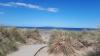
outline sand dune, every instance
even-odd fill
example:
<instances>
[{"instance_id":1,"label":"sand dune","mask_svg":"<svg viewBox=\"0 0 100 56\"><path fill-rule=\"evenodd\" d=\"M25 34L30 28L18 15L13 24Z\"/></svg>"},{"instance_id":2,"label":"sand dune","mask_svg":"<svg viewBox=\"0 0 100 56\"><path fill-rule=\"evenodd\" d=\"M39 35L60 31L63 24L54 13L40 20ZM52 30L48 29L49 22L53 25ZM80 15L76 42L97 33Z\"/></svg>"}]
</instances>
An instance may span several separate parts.
<instances>
[{"instance_id":1,"label":"sand dune","mask_svg":"<svg viewBox=\"0 0 100 56\"><path fill-rule=\"evenodd\" d=\"M47 46L47 44L29 44L31 45L27 45L19 46L19 50L11 53L6 56L34 56L37 51L42 47ZM48 54L47 50L48 52L48 47L43 48L40 52L38 52L36 56L63 56L63 54L61 53L56 55L52 54ZM80 56L85 55L89 52L94 51L93 48L95 47L90 46L92 47L85 48L78 51L77 50L78 55L76 56ZM40 33L42 37L45 41L49 41L48 40L50 36L49 32L40 32ZM47 37L48 37L48 38L47 39Z\"/></svg>"}]
</instances>

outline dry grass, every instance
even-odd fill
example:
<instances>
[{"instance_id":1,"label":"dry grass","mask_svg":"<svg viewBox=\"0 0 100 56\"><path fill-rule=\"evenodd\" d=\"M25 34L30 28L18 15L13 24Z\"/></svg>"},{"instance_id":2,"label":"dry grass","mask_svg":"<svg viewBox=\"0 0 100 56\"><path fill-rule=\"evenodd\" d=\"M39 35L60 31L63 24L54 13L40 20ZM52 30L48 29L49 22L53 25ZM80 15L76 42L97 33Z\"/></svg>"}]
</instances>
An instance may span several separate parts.
<instances>
[{"instance_id":1,"label":"dry grass","mask_svg":"<svg viewBox=\"0 0 100 56\"><path fill-rule=\"evenodd\" d=\"M28 39L31 38L33 42L36 41L36 43L42 43L43 39L42 41L41 35L40 35L38 30L37 29L31 30L26 29L26 30L14 28L8 28L0 27L0 56L7 56L5 55L11 52L17 50L17 48L18 44L16 43L26 44Z\"/></svg>"},{"instance_id":2,"label":"dry grass","mask_svg":"<svg viewBox=\"0 0 100 56\"><path fill-rule=\"evenodd\" d=\"M80 54L75 51L80 51L82 49L87 48L91 46L94 46L95 44L96 49L99 44L99 42L100 40L98 42L98 38L99 40L100 38L100 34L99 36L100 32L96 31L81 31L83 32L79 31L81 32L71 31L65 31L59 30L55 30L51 32L51 37L49 41L49 48L48 52L51 54L55 54L62 53L66 56L81 56L77 54ZM96 50L95 48L94 53Z\"/></svg>"},{"instance_id":3,"label":"dry grass","mask_svg":"<svg viewBox=\"0 0 100 56\"><path fill-rule=\"evenodd\" d=\"M88 52L87 55L84 56L100 56L100 46L99 48L100 44L100 31L69 31L57 30L53 30L50 35L51 35L48 43L49 49L48 48L48 53L53 54L57 54L55 55L62 53L65 55L63 56L81 56L77 54L80 54L78 53L77 52L77 51L81 51L79 50L84 49L90 47L95 46L95 48L93 52ZM43 43L43 39L42 39L40 34L39 31L40 30L34 29L24 29L12 28L8 28L0 27L0 56L7 56L5 55L13 51L17 50L17 44L18 46L17 42L20 43L25 44L31 40L33 45L34 42L35 43Z\"/></svg>"},{"instance_id":4,"label":"dry grass","mask_svg":"<svg viewBox=\"0 0 100 56\"><path fill-rule=\"evenodd\" d=\"M1 27L0 30L0 56L4 56L8 53L12 51L17 50L17 48L15 42L11 37L10 34L7 29Z\"/></svg>"},{"instance_id":5,"label":"dry grass","mask_svg":"<svg viewBox=\"0 0 100 56\"><path fill-rule=\"evenodd\" d=\"M39 30L35 29L29 29L31 30L26 30L24 34L25 38L28 39L34 39L32 40L36 43L43 43L43 40L39 32Z\"/></svg>"}]
</instances>

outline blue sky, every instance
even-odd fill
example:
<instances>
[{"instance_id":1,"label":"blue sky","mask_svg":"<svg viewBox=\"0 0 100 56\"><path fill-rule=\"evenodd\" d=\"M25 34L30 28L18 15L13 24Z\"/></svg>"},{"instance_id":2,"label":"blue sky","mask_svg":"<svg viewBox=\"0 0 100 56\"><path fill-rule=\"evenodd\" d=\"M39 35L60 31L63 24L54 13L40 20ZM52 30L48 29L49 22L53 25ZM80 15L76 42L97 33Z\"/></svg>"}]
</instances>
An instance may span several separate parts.
<instances>
[{"instance_id":1,"label":"blue sky","mask_svg":"<svg viewBox=\"0 0 100 56\"><path fill-rule=\"evenodd\" d=\"M100 25L100 0L0 0L0 24L8 25L17 26L37 26L42 27L46 26L59 27L83 27L85 28L90 27L88 28L92 27L96 27Z\"/></svg>"}]
</instances>

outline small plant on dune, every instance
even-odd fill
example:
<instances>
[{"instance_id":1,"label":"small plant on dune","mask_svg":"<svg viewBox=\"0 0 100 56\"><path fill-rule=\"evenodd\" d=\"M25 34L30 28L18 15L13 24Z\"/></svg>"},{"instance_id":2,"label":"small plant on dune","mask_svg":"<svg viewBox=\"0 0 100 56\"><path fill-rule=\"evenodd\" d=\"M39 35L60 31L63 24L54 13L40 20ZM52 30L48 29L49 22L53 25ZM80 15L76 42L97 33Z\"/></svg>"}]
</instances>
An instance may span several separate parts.
<instances>
[{"instance_id":1,"label":"small plant on dune","mask_svg":"<svg viewBox=\"0 0 100 56\"><path fill-rule=\"evenodd\" d=\"M83 47L85 47L83 44L73 37L72 33L73 34L72 32L61 31L57 30L55 32L54 30L51 34L51 37L49 41L51 41L49 43L49 47L48 52L52 54L53 52L53 54L64 53L65 56L75 56L77 54L76 51L77 50L79 50Z\"/></svg>"}]
</instances>

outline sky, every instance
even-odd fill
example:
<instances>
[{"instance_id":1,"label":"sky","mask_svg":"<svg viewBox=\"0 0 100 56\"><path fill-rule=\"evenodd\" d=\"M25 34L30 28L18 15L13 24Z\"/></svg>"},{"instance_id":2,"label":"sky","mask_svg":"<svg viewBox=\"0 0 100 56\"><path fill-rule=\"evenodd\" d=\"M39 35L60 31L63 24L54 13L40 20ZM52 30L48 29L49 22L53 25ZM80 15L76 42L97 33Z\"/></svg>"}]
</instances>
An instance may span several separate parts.
<instances>
[{"instance_id":1,"label":"sky","mask_svg":"<svg viewBox=\"0 0 100 56\"><path fill-rule=\"evenodd\" d=\"M94 28L99 26L100 24L100 0L0 0L0 24L11 26L24 26L39 27L67 27L82 28Z\"/></svg>"}]
</instances>

